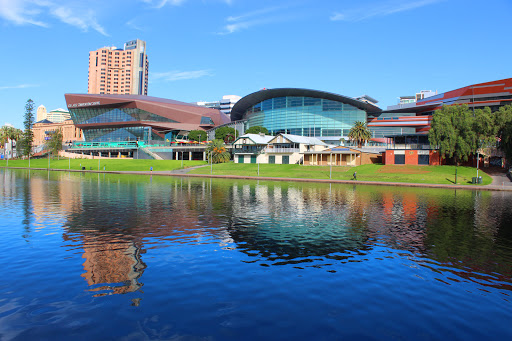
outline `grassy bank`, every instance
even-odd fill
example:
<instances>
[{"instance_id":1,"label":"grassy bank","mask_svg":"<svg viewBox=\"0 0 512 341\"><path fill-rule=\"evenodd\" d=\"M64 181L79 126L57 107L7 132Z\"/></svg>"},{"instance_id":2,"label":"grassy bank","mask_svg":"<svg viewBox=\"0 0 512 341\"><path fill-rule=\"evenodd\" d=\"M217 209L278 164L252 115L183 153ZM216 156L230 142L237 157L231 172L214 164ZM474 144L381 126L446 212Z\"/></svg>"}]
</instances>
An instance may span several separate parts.
<instances>
[{"instance_id":1,"label":"grassy bank","mask_svg":"<svg viewBox=\"0 0 512 341\"><path fill-rule=\"evenodd\" d=\"M82 166L87 170L127 171L149 171L152 166L155 171L168 171L182 168L182 161L178 160L143 160L121 159L97 159L93 160L87 159L51 159L49 163L47 158L43 159L31 159L30 164L30 168L47 168L50 163L50 169L65 169L80 170ZM9 167L21 167L28 168L29 164L28 160L9 160ZM183 167L186 168L207 164L203 161L193 161L183 160ZM7 166L7 161L0 159L0 167Z\"/></svg>"},{"instance_id":2,"label":"grassy bank","mask_svg":"<svg viewBox=\"0 0 512 341\"><path fill-rule=\"evenodd\" d=\"M415 183L442 184L455 184L455 171L457 168L457 184L471 184L472 177L476 177L476 169L469 167L441 166L379 165L363 165L355 167L332 167L332 179L339 180L348 180L352 179L354 171L357 172L357 180L368 181L396 182ZM330 171L330 166L324 166L278 165L272 164L261 164L259 167L259 176L270 177L303 178L329 179ZM225 164L218 164L213 166L213 174L220 175L258 176L258 164L243 164L227 163ZM210 174L210 166L191 170L190 174ZM492 178L481 170L479 174L483 179L483 185L491 184Z\"/></svg>"},{"instance_id":3,"label":"grassy bank","mask_svg":"<svg viewBox=\"0 0 512 341\"><path fill-rule=\"evenodd\" d=\"M455 184L455 172L457 168L457 184L470 185L472 177L476 176L476 169L469 167L441 166L379 165L365 165L354 167L332 167L332 179L339 180L351 180L355 170L357 174L357 180L369 181L438 184ZM156 171L167 171L180 169L182 164L181 160L147 160L113 159L90 160L86 159L50 159L50 169L65 169L80 170L83 166L87 170L130 171L149 171L151 166ZM330 166L279 165L273 164L259 164L259 176L268 177L318 179L329 179ZM258 164L236 164L231 162L229 163L213 165L213 175L258 176ZM31 168L48 168L48 159L31 159ZM9 167L21 167L28 168L28 160L9 160ZM210 166L190 170L190 174L210 174ZM203 161L186 161L182 162L184 168L208 164ZM479 174L483 179L483 186L492 183L492 178L481 170ZM8 165L5 160L0 160L0 167Z\"/></svg>"}]
</instances>

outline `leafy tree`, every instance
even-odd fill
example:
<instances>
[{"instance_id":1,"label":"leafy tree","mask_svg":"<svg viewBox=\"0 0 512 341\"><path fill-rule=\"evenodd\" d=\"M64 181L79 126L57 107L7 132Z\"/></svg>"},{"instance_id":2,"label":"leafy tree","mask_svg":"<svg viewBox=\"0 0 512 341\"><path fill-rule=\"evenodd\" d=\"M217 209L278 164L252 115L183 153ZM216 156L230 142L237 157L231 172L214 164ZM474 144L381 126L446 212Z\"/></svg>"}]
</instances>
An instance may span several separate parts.
<instances>
[{"instance_id":1,"label":"leafy tree","mask_svg":"<svg viewBox=\"0 0 512 341\"><path fill-rule=\"evenodd\" d=\"M32 130L33 124L35 123L34 110L34 103L30 98L25 105L24 124L25 132L24 130L23 145L23 155L30 156L32 149L33 142L34 136Z\"/></svg>"},{"instance_id":2,"label":"leafy tree","mask_svg":"<svg viewBox=\"0 0 512 341\"><path fill-rule=\"evenodd\" d=\"M367 128L367 123L363 121L356 121L355 123L354 121L354 125L350 130L348 136L350 140L356 141L357 144L360 149L364 143L370 140L372 136L372 134L368 127Z\"/></svg>"},{"instance_id":3,"label":"leafy tree","mask_svg":"<svg viewBox=\"0 0 512 341\"><path fill-rule=\"evenodd\" d=\"M13 149L13 142L16 141L17 150L22 144L20 142L21 138L22 140L23 133L21 130L13 127L7 126L5 126L0 128L0 144L1 144L3 148L7 142L10 142L11 152Z\"/></svg>"},{"instance_id":4,"label":"leafy tree","mask_svg":"<svg viewBox=\"0 0 512 341\"><path fill-rule=\"evenodd\" d=\"M264 127L260 126L252 126L254 127L250 127L245 133L250 134L256 134L263 133L266 135L270 134L269 133L268 129Z\"/></svg>"},{"instance_id":5,"label":"leafy tree","mask_svg":"<svg viewBox=\"0 0 512 341\"><path fill-rule=\"evenodd\" d=\"M512 105L508 105L506 106L502 106L498 111L494 113L495 117L496 138L498 148L503 151L507 160L512 160Z\"/></svg>"},{"instance_id":6,"label":"leafy tree","mask_svg":"<svg viewBox=\"0 0 512 341\"><path fill-rule=\"evenodd\" d=\"M233 128L224 126L217 129L216 128L215 135L215 139L226 141L226 137L227 135L231 135L233 138L232 140L236 139L237 135L237 131ZM231 136L230 138L227 139L231 139Z\"/></svg>"},{"instance_id":7,"label":"leafy tree","mask_svg":"<svg viewBox=\"0 0 512 341\"><path fill-rule=\"evenodd\" d=\"M188 136L189 140L197 141L199 142L206 141L207 137L207 133L205 131L201 130L193 130L189 132Z\"/></svg>"},{"instance_id":8,"label":"leafy tree","mask_svg":"<svg viewBox=\"0 0 512 341\"><path fill-rule=\"evenodd\" d=\"M46 149L48 149L53 155L58 154L59 151L62 150L62 146L63 134L61 129L57 129L51 136L51 137L46 143Z\"/></svg>"},{"instance_id":9,"label":"leafy tree","mask_svg":"<svg viewBox=\"0 0 512 341\"><path fill-rule=\"evenodd\" d=\"M206 149L209 161L213 163L225 163L230 161L230 154L227 150L223 141L224 140L216 139L212 141L211 142Z\"/></svg>"},{"instance_id":10,"label":"leafy tree","mask_svg":"<svg viewBox=\"0 0 512 341\"><path fill-rule=\"evenodd\" d=\"M475 129L475 118L472 111L470 111L467 105L453 105L449 106L444 106L439 110L435 111L431 123L431 128L428 135L430 144L433 148L439 149L440 153L443 158L452 158L457 166L462 161L467 161L469 156L477 151L478 145L478 135Z\"/></svg>"}]
</instances>

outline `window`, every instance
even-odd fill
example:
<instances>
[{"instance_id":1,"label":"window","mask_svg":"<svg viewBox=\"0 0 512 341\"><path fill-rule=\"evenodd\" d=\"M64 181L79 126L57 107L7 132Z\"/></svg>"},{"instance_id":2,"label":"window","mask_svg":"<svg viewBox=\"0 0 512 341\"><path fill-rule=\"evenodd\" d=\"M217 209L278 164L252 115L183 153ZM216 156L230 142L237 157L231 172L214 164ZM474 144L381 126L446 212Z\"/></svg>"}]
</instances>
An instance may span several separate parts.
<instances>
[{"instance_id":1,"label":"window","mask_svg":"<svg viewBox=\"0 0 512 341\"><path fill-rule=\"evenodd\" d=\"M275 164L275 155L270 155L269 158L269 164Z\"/></svg>"},{"instance_id":2,"label":"window","mask_svg":"<svg viewBox=\"0 0 512 341\"><path fill-rule=\"evenodd\" d=\"M255 155L251 155L251 160L249 161L253 164L257 162L256 161L257 156Z\"/></svg>"},{"instance_id":3,"label":"window","mask_svg":"<svg viewBox=\"0 0 512 341\"><path fill-rule=\"evenodd\" d=\"M287 155L283 155L282 158L282 164L289 164L289 156Z\"/></svg>"}]
</instances>

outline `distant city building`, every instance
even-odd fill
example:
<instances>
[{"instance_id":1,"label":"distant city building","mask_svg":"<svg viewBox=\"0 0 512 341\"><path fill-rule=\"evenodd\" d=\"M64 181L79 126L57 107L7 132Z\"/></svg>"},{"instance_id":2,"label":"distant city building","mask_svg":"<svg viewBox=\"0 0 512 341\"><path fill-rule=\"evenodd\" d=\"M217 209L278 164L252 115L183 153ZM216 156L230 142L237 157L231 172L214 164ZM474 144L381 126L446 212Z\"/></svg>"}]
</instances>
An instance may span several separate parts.
<instances>
[{"instance_id":1,"label":"distant city building","mask_svg":"<svg viewBox=\"0 0 512 341\"><path fill-rule=\"evenodd\" d=\"M196 105L219 110L225 114L229 116L230 116L231 110L235 104L236 103L242 98L241 96L233 95L224 95L220 101L205 102L203 101L197 102L195 103Z\"/></svg>"},{"instance_id":2,"label":"distant city building","mask_svg":"<svg viewBox=\"0 0 512 341\"><path fill-rule=\"evenodd\" d=\"M47 112L47 110L45 106L44 105L40 105L37 110L36 115L36 122L45 121L45 120L54 123L61 123L65 121L71 119L70 114L68 111L61 108L56 109L49 112Z\"/></svg>"},{"instance_id":3,"label":"distant city building","mask_svg":"<svg viewBox=\"0 0 512 341\"><path fill-rule=\"evenodd\" d=\"M45 106L44 105L40 105L37 109L36 116L36 121L41 121L47 119L47 110Z\"/></svg>"},{"instance_id":4,"label":"distant city building","mask_svg":"<svg viewBox=\"0 0 512 341\"><path fill-rule=\"evenodd\" d=\"M124 49L119 49L115 47L104 47L94 51L89 51L89 69L88 94L118 94L147 95L148 91L148 60L146 52L146 42L138 39L124 43Z\"/></svg>"}]
</instances>

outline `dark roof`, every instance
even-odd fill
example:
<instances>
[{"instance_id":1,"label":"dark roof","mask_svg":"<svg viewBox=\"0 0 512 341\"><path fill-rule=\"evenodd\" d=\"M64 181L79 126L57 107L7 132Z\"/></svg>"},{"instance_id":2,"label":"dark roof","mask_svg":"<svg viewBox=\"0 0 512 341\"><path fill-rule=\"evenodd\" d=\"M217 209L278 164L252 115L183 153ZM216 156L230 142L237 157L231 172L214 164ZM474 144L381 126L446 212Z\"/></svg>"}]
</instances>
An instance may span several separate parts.
<instances>
[{"instance_id":1,"label":"dark roof","mask_svg":"<svg viewBox=\"0 0 512 341\"><path fill-rule=\"evenodd\" d=\"M54 123L46 119L42 119L44 120L41 120L37 122L34 123L39 124L37 123L45 124L50 124Z\"/></svg>"},{"instance_id":2,"label":"dark roof","mask_svg":"<svg viewBox=\"0 0 512 341\"><path fill-rule=\"evenodd\" d=\"M350 97L322 91L306 89L292 88L278 88L274 89L261 90L250 94L244 97L237 102L232 109L231 114L231 120L234 121L242 119L243 114L252 106L258 103L271 98L291 96L302 97L309 97L326 99L346 103L358 108L367 112L378 112L382 111L379 107Z\"/></svg>"}]
</instances>

